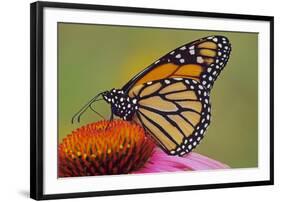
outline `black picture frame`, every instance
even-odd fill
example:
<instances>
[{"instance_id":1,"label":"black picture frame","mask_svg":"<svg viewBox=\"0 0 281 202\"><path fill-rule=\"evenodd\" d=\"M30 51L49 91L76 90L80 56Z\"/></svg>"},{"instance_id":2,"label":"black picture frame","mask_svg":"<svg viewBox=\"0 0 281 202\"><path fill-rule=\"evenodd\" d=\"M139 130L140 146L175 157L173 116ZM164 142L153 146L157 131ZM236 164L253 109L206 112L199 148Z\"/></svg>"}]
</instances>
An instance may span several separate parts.
<instances>
[{"instance_id":1,"label":"black picture frame","mask_svg":"<svg viewBox=\"0 0 281 202\"><path fill-rule=\"evenodd\" d=\"M164 192L192 190L222 188L267 185L274 185L274 124L274 76L274 17L269 16L246 15L208 12L201 12L176 10L141 8L113 6L94 5L69 3L47 2L36 2L31 4L30 11L30 43L31 51L30 53L31 69L30 73L31 77L31 100L30 105L31 109L30 114L31 119L30 144L30 197L37 200L84 197L112 195L132 194L143 193ZM143 189L118 190L110 191L87 192L79 193L55 194L45 195L43 192L43 169L44 165L43 160L43 107L44 103L43 94L43 30L43 26L44 20L43 9L47 7L52 8L73 9L90 10L113 11L117 11L135 13L158 14L184 16L190 16L232 19L244 20L265 21L270 23L270 51L270 106L268 106L270 111L270 180L249 182L215 184L186 186L145 188Z\"/></svg>"}]
</instances>

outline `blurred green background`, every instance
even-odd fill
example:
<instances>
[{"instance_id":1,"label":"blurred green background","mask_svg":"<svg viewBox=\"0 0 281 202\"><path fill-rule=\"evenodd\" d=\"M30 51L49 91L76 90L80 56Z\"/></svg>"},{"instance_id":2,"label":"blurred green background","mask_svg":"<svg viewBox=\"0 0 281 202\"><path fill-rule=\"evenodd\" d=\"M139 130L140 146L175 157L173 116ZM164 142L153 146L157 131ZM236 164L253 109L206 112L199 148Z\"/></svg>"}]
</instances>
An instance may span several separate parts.
<instances>
[{"instance_id":1,"label":"blurred green background","mask_svg":"<svg viewBox=\"0 0 281 202\"><path fill-rule=\"evenodd\" d=\"M211 94L212 108L212 122L204 139L195 151L225 163L234 168L257 167L258 163L258 66L258 33L225 32L201 30L171 29L97 25L62 23L58 23L58 30L58 91L58 133L59 141L76 128L88 123L102 119L90 110L83 115L80 123L71 124L71 118L80 108L99 92L116 88L120 88L136 74L171 50L184 44L205 36L217 34L227 36L232 44L232 54L226 67L216 82ZM110 106L103 102L96 102L94 106L100 113L109 118Z\"/></svg>"}]
</instances>

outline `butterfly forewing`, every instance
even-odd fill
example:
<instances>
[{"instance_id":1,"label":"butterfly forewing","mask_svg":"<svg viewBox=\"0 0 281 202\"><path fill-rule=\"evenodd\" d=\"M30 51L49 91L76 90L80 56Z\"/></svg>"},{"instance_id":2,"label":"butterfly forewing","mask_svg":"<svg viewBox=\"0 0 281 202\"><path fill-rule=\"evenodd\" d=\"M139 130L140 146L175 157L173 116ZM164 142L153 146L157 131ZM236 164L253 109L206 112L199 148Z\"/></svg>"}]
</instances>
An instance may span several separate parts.
<instances>
[{"instance_id":1,"label":"butterfly forewing","mask_svg":"<svg viewBox=\"0 0 281 202\"><path fill-rule=\"evenodd\" d=\"M169 78L189 78L197 81L201 83L206 89L210 90L212 87L214 82L226 64L228 60L231 50L231 46L228 39L223 36L209 36L187 44L180 47L170 52L155 62L138 74L125 85L122 89L126 92L135 87L141 84L157 80Z\"/></svg>"},{"instance_id":2,"label":"butterfly forewing","mask_svg":"<svg viewBox=\"0 0 281 202\"><path fill-rule=\"evenodd\" d=\"M204 133L210 122L210 109L209 96L205 87L195 80L186 78L169 78L141 84L130 90L129 95L137 99L139 108L135 115L134 120L140 123L145 128L160 147L169 154L176 155L183 155L195 148L202 138Z\"/></svg>"}]
</instances>

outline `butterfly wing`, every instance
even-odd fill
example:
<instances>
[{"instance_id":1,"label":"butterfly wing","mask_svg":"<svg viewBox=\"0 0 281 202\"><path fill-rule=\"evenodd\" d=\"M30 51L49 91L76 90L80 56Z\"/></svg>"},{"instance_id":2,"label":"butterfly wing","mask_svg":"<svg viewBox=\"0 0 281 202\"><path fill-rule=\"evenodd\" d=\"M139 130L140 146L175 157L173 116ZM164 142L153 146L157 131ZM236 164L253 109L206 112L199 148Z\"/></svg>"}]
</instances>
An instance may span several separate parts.
<instances>
[{"instance_id":1,"label":"butterfly wing","mask_svg":"<svg viewBox=\"0 0 281 202\"><path fill-rule=\"evenodd\" d=\"M211 109L209 97L209 93L215 81L222 70L227 63L231 50L231 45L226 37L222 36L209 36L189 43L178 48L165 55L131 79L122 89L126 93L132 98L137 98L139 107L133 119L138 122L145 128L160 147L169 154L174 155L183 155L189 152L197 146L202 139L205 132L210 123Z\"/></svg>"},{"instance_id":2,"label":"butterfly wing","mask_svg":"<svg viewBox=\"0 0 281 202\"><path fill-rule=\"evenodd\" d=\"M132 97L137 98L139 108L134 118L133 119L141 124L145 128L160 147L169 154L174 155L184 155L196 147L203 137L204 133L210 122L210 109L209 94L203 85L193 79L183 78L168 78L163 80L151 81L137 86L131 90L129 96Z\"/></svg>"},{"instance_id":3,"label":"butterfly wing","mask_svg":"<svg viewBox=\"0 0 281 202\"><path fill-rule=\"evenodd\" d=\"M210 90L212 87L214 82L226 64L228 60L231 50L231 46L227 38L223 36L210 36L192 42L178 48L165 55L138 74L127 83L122 89L126 92L135 87L146 82L168 78L190 78L198 81L203 84L206 89Z\"/></svg>"}]
</instances>

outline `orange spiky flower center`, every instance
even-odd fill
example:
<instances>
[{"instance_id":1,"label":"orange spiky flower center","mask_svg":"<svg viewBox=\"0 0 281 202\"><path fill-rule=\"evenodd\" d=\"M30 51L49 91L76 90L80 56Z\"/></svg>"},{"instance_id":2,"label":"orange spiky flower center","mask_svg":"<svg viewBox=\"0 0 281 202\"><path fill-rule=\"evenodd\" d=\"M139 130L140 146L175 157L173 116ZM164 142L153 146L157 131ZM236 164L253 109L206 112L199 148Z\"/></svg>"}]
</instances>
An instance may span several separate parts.
<instances>
[{"instance_id":1,"label":"orange spiky flower center","mask_svg":"<svg viewBox=\"0 0 281 202\"><path fill-rule=\"evenodd\" d=\"M146 135L144 129L137 124L121 120L115 120L111 121L101 121L83 126L77 129L63 139L58 148L59 168L58 177L88 176L97 175L123 174L130 173L137 170L142 167L152 154L154 146L154 144Z\"/></svg>"}]
</instances>

